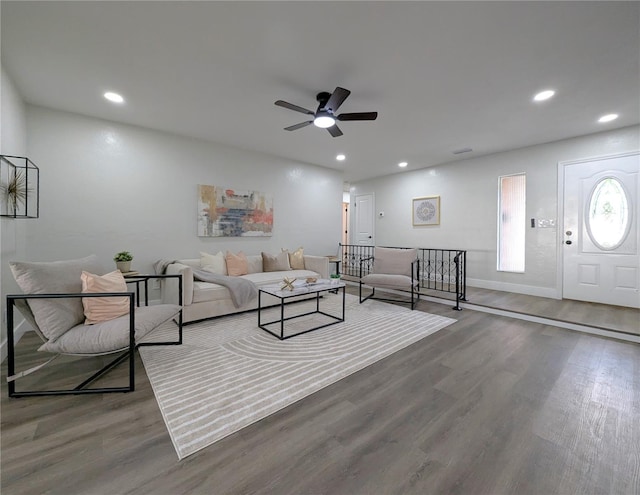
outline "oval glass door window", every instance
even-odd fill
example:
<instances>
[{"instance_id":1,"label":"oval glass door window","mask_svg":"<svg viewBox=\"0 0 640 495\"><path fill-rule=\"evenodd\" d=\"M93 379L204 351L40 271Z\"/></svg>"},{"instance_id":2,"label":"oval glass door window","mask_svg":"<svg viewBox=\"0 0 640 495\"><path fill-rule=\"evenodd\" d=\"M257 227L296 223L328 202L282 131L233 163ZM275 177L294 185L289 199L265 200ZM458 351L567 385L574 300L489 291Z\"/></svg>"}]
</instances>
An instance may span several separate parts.
<instances>
[{"instance_id":1,"label":"oval glass door window","mask_svg":"<svg viewBox=\"0 0 640 495\"><path fill-rule=\"evenodd\" d=\"M588 211L586 217L587 230L591 239L601 250L613 250L620 246L628 235L630 226L629 211L629 200L623 186L616 178L608 177L598 182L592 191L588 206Z\"/></svg>"}]
</instances>

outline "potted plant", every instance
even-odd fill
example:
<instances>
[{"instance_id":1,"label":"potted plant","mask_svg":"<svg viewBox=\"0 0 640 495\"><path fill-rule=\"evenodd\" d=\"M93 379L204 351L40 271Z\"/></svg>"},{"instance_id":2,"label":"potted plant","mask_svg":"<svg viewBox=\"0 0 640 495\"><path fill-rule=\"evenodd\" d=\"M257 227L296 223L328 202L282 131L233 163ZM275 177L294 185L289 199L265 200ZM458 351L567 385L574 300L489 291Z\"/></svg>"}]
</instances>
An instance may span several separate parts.
<instances>
[{"instance_id":1,"label":"potted plant","mask_svg":"<svg viewBox=\"0 0 640 495\"><path fill-rule=\"evenodd\" d=\"M131 271L131 263L133 256L127 251L123 251L116 254L113 259L116 263L117 269L124 273Z\"/></svg>"}]
</instances>

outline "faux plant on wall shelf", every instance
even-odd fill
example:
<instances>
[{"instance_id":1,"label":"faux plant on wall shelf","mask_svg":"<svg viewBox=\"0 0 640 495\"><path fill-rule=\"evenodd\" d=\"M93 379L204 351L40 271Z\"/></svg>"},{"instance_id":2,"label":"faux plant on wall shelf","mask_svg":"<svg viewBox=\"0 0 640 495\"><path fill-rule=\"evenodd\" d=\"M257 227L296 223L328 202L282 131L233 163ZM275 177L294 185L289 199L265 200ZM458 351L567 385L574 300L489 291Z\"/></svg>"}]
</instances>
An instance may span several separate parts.
<instances>
[{"instance_id":1,"label":"faux plant on wall shelf","mask_svg":"<svg viewBox=\"0 0 640 495\"><path fill-rule=\"evenodd\" d=\"M7 155L0 155L0 193L1 197L0 208L0 216L14 218L39 218L39 168L27 158Z\"/></svg>"},{"instance_id":2,"label":"faux plant on wall shelf","mask_svg":"<svg viewBox=\"0 0 640 495\"><path fill-rule=\"evenodd\" d=\"M7 207L10 214L17 211L19 207L25 205L28 194L27 183L25 173L21 170L15 170L5 187L3 184L3 191L6 195Z\"/></svg>"}]
</instances>

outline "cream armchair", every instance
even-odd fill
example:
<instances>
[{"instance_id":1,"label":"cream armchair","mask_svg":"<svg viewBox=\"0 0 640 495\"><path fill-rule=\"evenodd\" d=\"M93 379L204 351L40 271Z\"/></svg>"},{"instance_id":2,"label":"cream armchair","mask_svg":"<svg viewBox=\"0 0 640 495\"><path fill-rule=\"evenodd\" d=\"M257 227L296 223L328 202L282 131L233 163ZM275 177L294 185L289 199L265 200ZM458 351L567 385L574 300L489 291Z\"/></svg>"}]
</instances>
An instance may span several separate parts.
<instances>
[{"instance_id":1,"label":"cream armchair","mask_svg":"<svg viewBox=\"0 0 640 495\"><path fill-rule=\"evenodd\" d=\"M417 256L417 249L406 249L374 247L374 256L361 259L359 275L359 297L360 303L372 298L385 301L408 303L413 310L419 299L419 260ZM411 296L410 301L375 297L375 288L385 290L409 292ZM369 295L363 298L363 286L371 287L372 291Z\"/></svg>"},{"instance_id":2,"label":"cream armchair","mask_svg":"<svg viewBox=\"0 0 640 495\"><path fill-rule=\"evenodd\" d=\"M25 294L7 295L8 389L10 397L120 392L130 392L135 390L135 370L134 363L135 351L139 346L152 345L178 345L182 343L182 302L180 297L176 303L136 307L133 291L119 292L82 292L81 276L83 271L98 274L103 273L94 255L85 258L63 262L37 263L10 262L10 266L17 282ZM16 391L16 383L18 379L38 370L59 355L93 357L117 353L115 359L74 388L61 390L42 390ZM16 373L14 313L16 307L43 342L38 351L55 354L49 361L24 371ZM124 303L126 314L92 324L85 324L85 308L82 301L88 298L119 298ZM127 359L129 367L128 384L120 387L86 388L93 382ZM147 341L152 331L165 324L174 326L177 330L177 340L168 342ZM180 296L182 280L178 275L149 275L136 278L161 278L176 284Z\"/></svg>"}]
</instances>

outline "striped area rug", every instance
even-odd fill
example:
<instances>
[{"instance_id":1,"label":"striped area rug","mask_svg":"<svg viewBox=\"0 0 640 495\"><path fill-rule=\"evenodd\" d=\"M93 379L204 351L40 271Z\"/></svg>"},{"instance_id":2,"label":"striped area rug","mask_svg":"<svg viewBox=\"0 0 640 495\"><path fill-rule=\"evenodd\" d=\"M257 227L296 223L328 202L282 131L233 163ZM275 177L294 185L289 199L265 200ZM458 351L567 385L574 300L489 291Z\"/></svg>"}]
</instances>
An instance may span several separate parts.
<instances>
[{"instance_id":1,"label":"striped area rug","mask_svg":"<svg viewBox=\"0 0 640 495\"><path fill-rule=\"evenodd\" d=\"M455 320L373 300L360 304L356 297L347 295L345 322L281 341L258 328L256 312L230 316L185 327L183 346L141 347L140 354L178 456L182 459L215 442L451 324ZM329 294L322 299L321 309L332 314L339 314L342 296ZM287 307L287 315L308 312L314 303L300 303ZM310 316L294 321L299 325L311 325ZM169 338L160 329L153 338ZM276 317L274 310L268 318Z\"/></svg>"}]
</instances>

